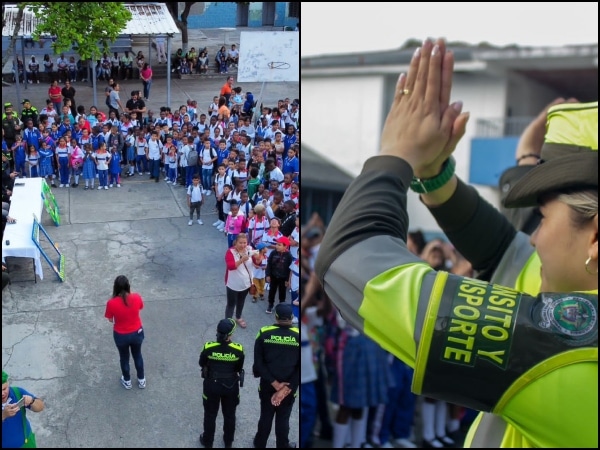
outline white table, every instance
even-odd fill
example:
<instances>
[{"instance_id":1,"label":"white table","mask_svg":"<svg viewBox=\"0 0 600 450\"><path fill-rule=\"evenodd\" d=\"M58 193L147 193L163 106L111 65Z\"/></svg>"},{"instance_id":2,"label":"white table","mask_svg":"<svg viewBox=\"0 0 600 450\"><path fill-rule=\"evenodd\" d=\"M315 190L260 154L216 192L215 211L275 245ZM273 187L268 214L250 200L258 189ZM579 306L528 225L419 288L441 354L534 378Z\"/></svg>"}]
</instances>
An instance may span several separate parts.
<instances>
[{"instance_id":1,"label":"white table","mask_svg":"<svg viewBox=\"0 0 600 450\"><path fill-rule=\"evenodd\" d=\"M30 258L34 259L35 273L43 280L43 271L41 261L41 254L38 248L32 239L33 221L33 214L35 214L40 223L43 209L42 188L43 178L27 178L25 179L16 179L11 200L11 204L9 212L9 216L17 220L15 224L6 224L4 234L4 238L2 244L2 254L3 260L7 257L15 257ZM18 183L24 183L23 186L15 185Z\"/></svg>"}]
</instances>

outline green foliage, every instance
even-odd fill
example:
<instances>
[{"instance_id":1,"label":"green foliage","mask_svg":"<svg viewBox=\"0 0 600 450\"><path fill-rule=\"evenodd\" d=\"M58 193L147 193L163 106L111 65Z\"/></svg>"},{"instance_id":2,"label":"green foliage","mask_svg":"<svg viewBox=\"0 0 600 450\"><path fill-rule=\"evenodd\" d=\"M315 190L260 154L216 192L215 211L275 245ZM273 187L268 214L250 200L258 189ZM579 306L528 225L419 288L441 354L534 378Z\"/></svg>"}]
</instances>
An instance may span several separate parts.
<instances>
[{"instance_id":1,"label":"green foliage","mask_svg":"<svg viewBox=\"0 0 600 450\"><path fill-rule=\"evenodd\" d=\"M52 46L56 54L74 49L82 59L89 59L94 55L98 58L103 52L108 52L111 42L115 41L132 17L130 11L120 2L91 3L87 2L68 3L50 2L27 2L26 5L30 7L41 21L37 27L33 37L35 41L42 35L54 35L58 37Z\"/></svg>"}]
</instances>

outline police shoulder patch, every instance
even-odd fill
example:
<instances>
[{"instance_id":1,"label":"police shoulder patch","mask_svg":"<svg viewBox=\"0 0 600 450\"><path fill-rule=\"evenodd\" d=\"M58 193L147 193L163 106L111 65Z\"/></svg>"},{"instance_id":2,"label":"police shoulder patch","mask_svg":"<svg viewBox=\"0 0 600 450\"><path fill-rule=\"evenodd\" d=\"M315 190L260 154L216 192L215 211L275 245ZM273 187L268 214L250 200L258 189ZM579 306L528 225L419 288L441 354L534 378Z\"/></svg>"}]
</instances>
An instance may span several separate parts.
<instances>
[{"instance_id":1,"label":"police shoulder patch","mask_svg":"<svg viewBox=\"0 0 600 450\"><path fill-rule=\"evenodd\" d=\"M538 324L540 328L547 329L559 334L568 342L578 345L584 342L593 340L597 333L597 296L595 302L593 297L581 293L559 294L555 294L541 293L542 305L539 313Z\"/></svg>"}]
</instances>

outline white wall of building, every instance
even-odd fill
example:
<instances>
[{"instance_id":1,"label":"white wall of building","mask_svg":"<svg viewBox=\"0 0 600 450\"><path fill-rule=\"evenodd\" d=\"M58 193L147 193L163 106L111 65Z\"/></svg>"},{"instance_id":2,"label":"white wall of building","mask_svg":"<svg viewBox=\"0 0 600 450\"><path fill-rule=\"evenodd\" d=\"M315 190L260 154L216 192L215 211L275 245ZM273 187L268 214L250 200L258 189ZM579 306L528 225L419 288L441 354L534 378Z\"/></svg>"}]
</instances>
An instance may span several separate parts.
<instances>
[{"instance_id":1,"label":"white wall of building","mask_svg":"<svg viewBox=\"0 0 600 450\"><path fill-rule=\"evenodd\" d=\"M354 77L302 78L302 139L310 146L344 170L355 176L359 173L366 159L377 154L379 142L379 137L383 121L380 104L383 93L383 77L379 76Z\"/></svg>"},{"instance_id":2,"label":"white wall of building","mask_svg":"<svg viewBox=\"0 0 600 450\"><path fill-rule=\"evenodd\" d=\"M384 76L373 76L369 77L302 78L303 122L303 141L354 176L359 174L365 161L378 153L380 134L385 118L382 113L383 95L393 95L393 92L385 92ZM470 142L476 131L475 125L477 118L485 117L504 118L506 105L506 79L472 72L468 73L456 73L454 77L452 101L462 100L464 105L463 111L470 111L470 118L465 135L454 152L457 162L456 174L464 180L468 180L470 153ZM439 232L439 228L428 211L419 200L417 195L410 191L408 201L408 209L410 220L410 229L423 229L424 231ZM476 186L481 195L492 204L498 206L498 194L496 189L484 186Z\"/></svg>"}]
</instances>

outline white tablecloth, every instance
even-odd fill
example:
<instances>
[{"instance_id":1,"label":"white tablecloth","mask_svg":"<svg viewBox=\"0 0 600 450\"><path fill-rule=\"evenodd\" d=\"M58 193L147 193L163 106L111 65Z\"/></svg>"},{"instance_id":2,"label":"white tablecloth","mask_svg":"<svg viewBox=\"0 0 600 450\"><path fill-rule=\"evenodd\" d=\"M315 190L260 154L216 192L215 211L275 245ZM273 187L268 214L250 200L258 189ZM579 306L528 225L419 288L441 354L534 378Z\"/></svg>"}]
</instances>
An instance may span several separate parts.
<instances>
[{"instance_id":1,"label":"white tablecloth","mask_svg":"<svg viewBox=\"0 0 600 450\"><path fill-rule=\"evenodd\" d=\"M33 258L35 262L35 272L43 280L43 271L41 261L41 255L39 250L32 239L33 219L33 213L40 222L43 210L42 187L43 178L29 178L25 179L16 179L11 200L11 204L9 212L9 216L17 220L15 224L6 224L2 246L2 257L16 257ZM16 185L16 183L24 183L23 186Z\"/></svg>"}]
</instances>

